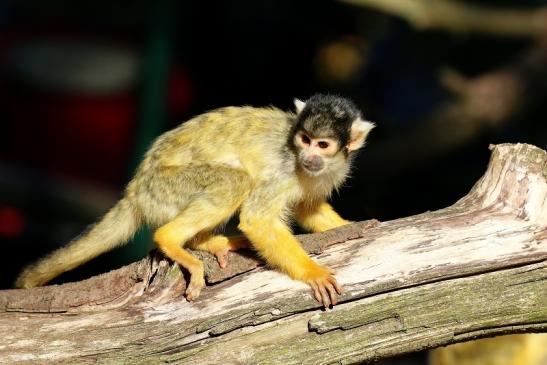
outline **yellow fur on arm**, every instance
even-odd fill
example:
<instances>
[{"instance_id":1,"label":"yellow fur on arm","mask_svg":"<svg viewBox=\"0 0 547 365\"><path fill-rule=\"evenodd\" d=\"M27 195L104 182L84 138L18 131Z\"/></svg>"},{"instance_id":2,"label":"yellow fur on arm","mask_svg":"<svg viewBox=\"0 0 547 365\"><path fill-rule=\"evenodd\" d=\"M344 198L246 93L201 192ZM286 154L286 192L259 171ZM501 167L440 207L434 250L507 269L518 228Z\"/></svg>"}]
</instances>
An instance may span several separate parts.
<instances>
[{"instance_id":1,"label":"yellow fur on arm","mask_svg":"<svg viewBox=\"0 0 547 365\"><path fill-rule=\"evenodd\" d=\"M251 219L247 219L240 224L240 228L267 263L275 267L288 274L291 278L299 280L308 281L319 266L312 260L302 248L299 243L284 223L280 221L275 221L254 217Z\"/></svg>"},{"instance_id":2,"label":"yellow fur on arm","mask_svg":"<svg viewBox=\"0 0 547 365\"><path fill-rule=\"evenodd\" d=\"M311 205L311 206L305 203L301 203L296 210L296 219L301 226L303 228L312 232L321 232L339 227L351 223L351 222L344 219L335 212L331 205L325 202L320 202L322 203Z\"/></svg>"}]
</instances>

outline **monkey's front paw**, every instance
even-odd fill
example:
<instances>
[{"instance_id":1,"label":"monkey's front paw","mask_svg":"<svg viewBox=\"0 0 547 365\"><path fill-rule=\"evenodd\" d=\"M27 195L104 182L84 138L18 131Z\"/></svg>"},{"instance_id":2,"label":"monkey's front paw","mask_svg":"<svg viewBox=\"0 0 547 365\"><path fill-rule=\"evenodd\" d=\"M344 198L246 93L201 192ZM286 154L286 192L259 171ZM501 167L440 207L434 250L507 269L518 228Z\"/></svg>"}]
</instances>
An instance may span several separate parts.
<instances>
[{"instance_id":1,"label":"monkey's front paw","mask_svg":"<svg viewBox=\"0 0 547 365\"><path fill-rule=\"evenodd\" d=\"M333 275L335 273L328 268L317 265L317 266L313 271L309 272L305 281L310 285L314 293L316 300L323 304L326 309L331 305L337 305L337 295L342 294L342 287L337 282Z\"/></svg>"},{"instance_id":2,"label":"monkey's front paw","mask_svg":"<svg viewBox=\"0 0 547 365\"><path fill-rule=\"evenodd\" d=\"M205 285L205 281L203 277L204 276L198 277L195 276L197 275L192 275L188 286L185 293L186 294L186 298L188 301L192 301L198 298L200 294L201 291Z\"/></svg>"}]
</instances>

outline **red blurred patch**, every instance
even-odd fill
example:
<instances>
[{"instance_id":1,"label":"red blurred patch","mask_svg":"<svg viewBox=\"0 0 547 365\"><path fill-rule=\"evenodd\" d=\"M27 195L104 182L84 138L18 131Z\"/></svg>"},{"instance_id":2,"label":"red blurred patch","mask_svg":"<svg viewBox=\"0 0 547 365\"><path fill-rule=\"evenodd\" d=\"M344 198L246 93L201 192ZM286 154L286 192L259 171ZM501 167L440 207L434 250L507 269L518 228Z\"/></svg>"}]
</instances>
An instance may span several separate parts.
<instances>
[{"instance_id":1,"label":"red blurred patch","mask_svg":"<svg viewBox=\"0 0 547 365\"><path fill-rule=\"evenodd\" d=\"M193 84L186 70L182 67L179 67L172 71L168 83L168 100L169 110L174 113L179 114L185 113L187 111L194 101L194 89Z\"/></svg>"},{"instance_id":2,"label":"red blurred patch","mask_svg":"<svg viewBox=\"0 0 547 365\"><path fill-rule=\"evenodd\" d=\"M22 233L24 226L24 219L18 210L10 207L0 207L0 236L10 238L14 238L18 236Z\"/></svg>"},{"instance_id":3,"label":"red blurred patch","mask_svg":"<svg viewBox=\"0 0 547 365\"><path fill-rule=\"evenodd\" d=\"M5 146L10 160L33 166L38 166L50 173L73 177L101 183L110 183L117 186L124 179L131 143L136 113L134 98L131 94L112 96L90 96L43 93L28 90L6 96L7 103L9 143Z\"/></svg>"}]
</instances>

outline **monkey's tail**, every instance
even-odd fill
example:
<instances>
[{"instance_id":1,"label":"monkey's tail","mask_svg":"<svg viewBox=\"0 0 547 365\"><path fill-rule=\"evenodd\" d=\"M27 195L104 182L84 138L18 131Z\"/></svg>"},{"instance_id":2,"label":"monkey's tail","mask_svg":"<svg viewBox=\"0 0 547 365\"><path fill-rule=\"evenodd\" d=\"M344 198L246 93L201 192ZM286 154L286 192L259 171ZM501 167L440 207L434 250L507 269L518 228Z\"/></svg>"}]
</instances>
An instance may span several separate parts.
<instances>
[{"instance_id":1,"label":"monkey's tail","mask_svg":"<svg viewBox=\"0 0 547 365\"><path fill-rule=\"evenodd\" d=\"M126 198L122 198L99 222L89 227L84 233L73 240L66 246L58 249L47 256L28 266L22 271L16 280L15 287L22 288L29 288L43 285L64 272L71 270L100 255L127 242L135 233L139 227L141 222L140 214L130 201Z\"/></svg>"}]
</instances>

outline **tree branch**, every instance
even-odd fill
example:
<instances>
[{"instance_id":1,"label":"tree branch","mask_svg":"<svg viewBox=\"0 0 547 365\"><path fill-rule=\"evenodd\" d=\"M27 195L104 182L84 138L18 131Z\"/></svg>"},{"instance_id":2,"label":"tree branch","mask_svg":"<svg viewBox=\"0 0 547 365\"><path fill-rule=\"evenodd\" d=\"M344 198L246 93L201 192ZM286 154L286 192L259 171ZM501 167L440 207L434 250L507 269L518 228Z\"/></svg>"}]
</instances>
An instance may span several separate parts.
<instances>
[{"instance_id":1,"label":"tree branch","mask_svg":"<svg viewBox=\"0 0 547 365\"><path fill-rule=\"evenodd\" d=\"M468 78L452 70L442 70L440 77L441 83L450 91L454 93L454 97L442 103L414 128L395 133L388 139L374 143L366 149L369 158L357 161L359 169L365 171L374 171L375 175L366 175L367 181L381 175L383 179L390 176L396 176L402 171L408 171L423 163L471 142L479 137L491 134L493 130L503 128L515 122L523 111L543 102L547 87L542 81L547 77L547 38L534 43L532 47L519 55L516 60L501 67L472 78ZM389 164L383 163L390 160Z\"/></svg>"},{"instance_id":2,"label":"tree branch","mask_svg":"<svg viewBox=\"0 0 547 365\"><path fill-rule=\"evenodd\" d=\"M448 208L388 222L361 222L322 234L300 236L301 241L314 243L319 261L336 269L338 281L346 288L334 310L322 311L307 286L266 268L251 269L256 266L255 258L232 255L228 264L234 272L222 272L213 261L209 264L208 285L197 302L189 303L183 299L185 280L177 266L156 255L118 270L81 282L27 290L0 291L0 331L5 334L0 349L0 358L8 363L47 361L57 363L111 363L123 361L129 363L183 362L187 364L226 363L255 363L312 364L366 361L479 337L507 333L547 331L547 153L533 145L495 145L488 169L469 194ZM229 281L222 278L235 275Z\"/></svg>"},{"instance_id":3,"label":"tree branch","mask_svg":"<svg viewBox=\"0 0 547 365\"><path fill-rule=\"evenodd\" d=\"M498 36L519 37L532 37L544 35L547 28L547 13L544 8L531 10L489 8L448 0L339 0L345 3L371 8L402 18L418 29L440 29L455 33L478 33Z\"/></svg>"}]
</instances>

